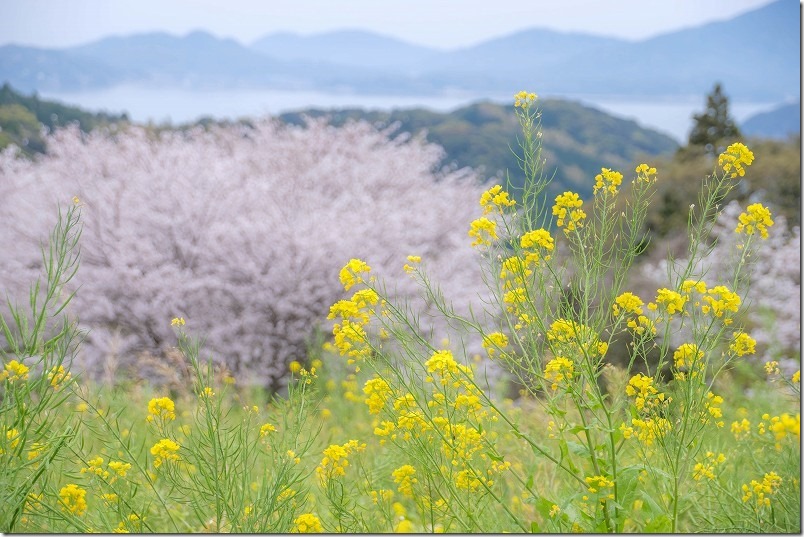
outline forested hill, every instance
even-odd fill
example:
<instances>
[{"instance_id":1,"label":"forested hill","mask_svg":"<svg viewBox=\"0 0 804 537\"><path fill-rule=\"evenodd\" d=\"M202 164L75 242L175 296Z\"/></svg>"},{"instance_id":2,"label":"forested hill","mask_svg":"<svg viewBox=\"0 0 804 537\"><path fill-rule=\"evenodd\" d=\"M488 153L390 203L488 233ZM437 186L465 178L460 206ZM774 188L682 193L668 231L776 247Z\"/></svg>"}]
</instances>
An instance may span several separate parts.
<instances>
[{"instance_id":1,"label":"forested hill","mask_svg":"<svg viewBox=\"0 0 804 537\"><path fill-rule=\"evenodd\" d=\"M100 126L129 121L125 113L121 114L91 113L80 108L42 99L35 94L29 96L19 93L6 83L0 89L0 149L12 144L16 145L28 154L44 152L46 148L41 133L43 127L50 129L75 123L85 132Z\"/></svg>"},{"instance_id":2,"label":"forested hill","mask_svg":"<svg viewBox=\"0 0 804 537\"><path fill-rule=\"evenodd\" d=\"M672 154L678 146L673 139L658 132L640 127L636 122L614 117L604 112L571 101L548 99L537 102L542 110L543 156L546 160L546 173L549 177L555 172L553 189L573 189L585 195L591 192L592 178L604 167L622 170L626 175L631 172L625 168L641 157ZM330 124L337 126L351 120L365 120L382 127L398 124L398 131L418 134L425 130L428 140L443 147L446 152L445 164L472 167L489 177L504 178L507 169L513 186L522 186L523 177L512 149L516 149L520 128L513 107L481 102L461 108L449 113L442 113L421 109L396 110L391 112L369 111L358 109L328 110L313 109L279 115L282 121L294 124L304 124L304 117L328 117Z\"/></svg>"}]
</instances>

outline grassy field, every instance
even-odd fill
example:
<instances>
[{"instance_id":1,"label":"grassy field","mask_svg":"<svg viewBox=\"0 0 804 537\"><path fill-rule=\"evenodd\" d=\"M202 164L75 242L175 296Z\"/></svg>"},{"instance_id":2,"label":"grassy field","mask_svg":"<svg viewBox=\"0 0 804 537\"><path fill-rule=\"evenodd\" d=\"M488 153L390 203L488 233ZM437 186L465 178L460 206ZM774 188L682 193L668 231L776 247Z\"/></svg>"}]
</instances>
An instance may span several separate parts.
<instances>
[{"instance_id":1,"label":"grassy field","mask_svg":"<svg viewBox=\"0 0 804 537\"><path fill-rule=\"evenodd\" d=\"M522 128L522 167L529 179L518 203L497 185L482 194L476 221L467 222L468 236L484 265L496 303L487 305L494 316L459 316L428 277L427 260L414 255L400 261L401 274L418 282L423 297L465 334L463 339L432 341L423 320L407 303L394 301L366 260L352 259L338 274L345 294L331 307L332 336L311 347L304 363L290 362L287 393L271 396L207 361L200 334L191 333L183 318L173 318L178 381L167 387L129 379L114 386L98 385L68 368L82 342L78 325L65 314L67 283L80 267L81 202L77 198L61 215L44 251L45 271L28 304L13 308L5 321L0 409L0 530L7 532L373 532L800 532L800 372L787 373L774 361L759 367L751 357L757 344L742 324L740 285L773 222L764 205L752 203L739 218L733 273L723 280L698 270L722 200L737 184L755 157L741 142L729 146L704 182L700 203L689 215L689 260L677 260L666 285L643 299L628 290L626 277L643 242L643 221L658 175L648 164L637 167L629 184L619 172L605 169L595 178L594 197L585 203L572 191L547 201L538 167L540 151L535 96L523 92L515 99ZM487 382L487 364L508 372L510 381ZM471 342L480 343L484 356L466 350Z\"/></svg>"}]
</instances>

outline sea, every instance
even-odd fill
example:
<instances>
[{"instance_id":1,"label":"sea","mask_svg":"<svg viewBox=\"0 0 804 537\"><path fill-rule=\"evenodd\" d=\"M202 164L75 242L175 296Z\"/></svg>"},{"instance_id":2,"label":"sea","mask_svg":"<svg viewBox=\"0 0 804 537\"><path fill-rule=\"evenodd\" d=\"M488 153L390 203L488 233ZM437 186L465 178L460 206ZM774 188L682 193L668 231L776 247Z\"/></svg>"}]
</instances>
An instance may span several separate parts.
<instances>
[{"instance_id":1,"label":"sea","mask_svg":"<svg viewBox=\"0 0 804 537\"><path fill-rule=\"evenodd\" d=\"M456 92L432 96L367 95L344 92L233 89L219 90L203 90L176 88L153 88L130 85L121 85L105 89L77 92L41 92L40 97L78 106L93 111L104 111L116 114L126 112L131 119L138 122L170 123L175 125L194 121L202 117L221 119L234 119L272 115L311 108L331 109L353 107L369 110L388 110L420 107L440 112L448 112L477 101L486 100L503 104L512 102L512 95L493 95ZM693 124L692 115L703 111L705 104L704 95L674 98L624 97L587 94L542 95L543 98L560 98L580 102L618 117L634 120L640 125L666 134L680 143L685 141ZM757 113L771 110L784 103L730 101L730 113L738 123Z\"/></svg>"}]
</instances>

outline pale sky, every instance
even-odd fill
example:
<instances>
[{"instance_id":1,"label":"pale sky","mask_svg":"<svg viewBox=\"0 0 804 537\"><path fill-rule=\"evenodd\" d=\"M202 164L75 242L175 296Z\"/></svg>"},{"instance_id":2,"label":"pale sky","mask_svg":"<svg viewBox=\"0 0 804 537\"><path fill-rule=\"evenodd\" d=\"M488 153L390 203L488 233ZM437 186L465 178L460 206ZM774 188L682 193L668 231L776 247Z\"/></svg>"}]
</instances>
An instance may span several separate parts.
<instances>
[{"instance_id":1,"label":"pale sky","mask_svg":"<svg viewBox=\"0 0 804 537\"><path fill-rule=\"evenodd\" d=\"M488 39L535 27L588 33L637 40L688 27L730 18L767 4L773 0L385 0L144 0L0 0L0 45L15 44L53 48L83 44L106 36L158 31L181 35L200 28L222 38L233 38L246 45L268 33L287 31L305 35L341 29L363 29L440 49L453 49L473 45Z\"/></svg>"}]
</instances>

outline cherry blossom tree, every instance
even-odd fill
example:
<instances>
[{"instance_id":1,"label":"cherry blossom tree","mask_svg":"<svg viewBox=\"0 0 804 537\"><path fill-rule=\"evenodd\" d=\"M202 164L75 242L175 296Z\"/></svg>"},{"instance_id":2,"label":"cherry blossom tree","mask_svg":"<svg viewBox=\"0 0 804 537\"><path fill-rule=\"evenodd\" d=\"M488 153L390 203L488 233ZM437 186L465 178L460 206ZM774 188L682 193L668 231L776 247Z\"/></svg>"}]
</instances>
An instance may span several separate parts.
<instances>
[{"instance_id":1,"label":"cherry blossom tree","mask_svg":"<svg viewBox=\"0 0 804 537\"><path fill-rule=\"evenodd\" d=\"M79 291L70 308L88 332L78 365L96 377L111 363L136 372L138 354L146 352L159 356L175 343L170 319L185 317L189 329L205 338L205 349L239 378L277 388L291 359L304 360L307 343L343 291L338 280L339 268L356 256L372 264L373 272L398 283L394 294L413 297L418 290L402 270L407 255L420 255L460 311L485 290L476 253L471 249L467 223L477 216L481 184L471 170L437 169L443 150L420 139L378 130L365 123L351 123L337 129L317 120L296 128L265 119L252 123L156 133L137 127L82 135L76 128L60 129L47 138L48 154L34 161L16 157L12 148L0 156L0 250L3 254L0 278L12 297L22 300L40 264L37 246L54 222L57 205L79 198L84 222L81 266L75 280Z\"/></svg>"}]
</instances>

